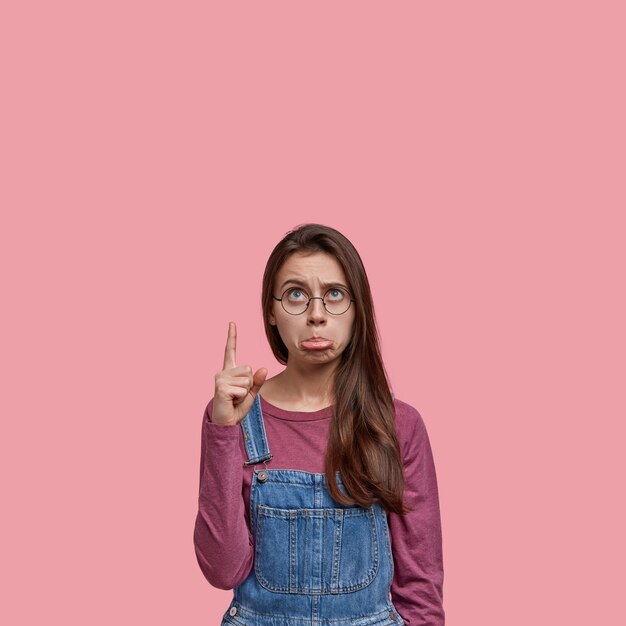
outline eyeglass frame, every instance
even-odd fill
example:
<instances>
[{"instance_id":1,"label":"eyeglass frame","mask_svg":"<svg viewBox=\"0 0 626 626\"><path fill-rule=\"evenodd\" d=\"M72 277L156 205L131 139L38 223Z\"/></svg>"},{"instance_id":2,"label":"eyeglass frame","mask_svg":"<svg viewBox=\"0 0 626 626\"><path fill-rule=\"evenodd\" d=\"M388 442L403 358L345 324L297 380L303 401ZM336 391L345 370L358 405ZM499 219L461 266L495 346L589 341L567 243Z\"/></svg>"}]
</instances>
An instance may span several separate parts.
<instances>
[{"instance_id":1,"label":"eyeglass frame","mask_svg":"<svg viewBox=\"0 0 626 626\"><path fill-rule=\"evenodd\" d=\"M350 308L352 303L356 303L356 300L352 298L350 292L342 287L331 287L326 290L324 296L330 291L334 289L338 289L346 292L349 297L349 304L345 311L341 313L333 313L328 310L323 296L309 297L308 301L304 310L299 313L292 313L286 309L282 301L283 301L285 294L291 289L297 288L307 293L304 289L292 286L287 288L282 294L280 298L276 298L272 293L272 298L281 302L281 306L286 313L292 315L302 315L308 310L311 300L316 299L322 300L324 310L330 315L337 316L345 314Z\"/></svg>"}]
</instances>

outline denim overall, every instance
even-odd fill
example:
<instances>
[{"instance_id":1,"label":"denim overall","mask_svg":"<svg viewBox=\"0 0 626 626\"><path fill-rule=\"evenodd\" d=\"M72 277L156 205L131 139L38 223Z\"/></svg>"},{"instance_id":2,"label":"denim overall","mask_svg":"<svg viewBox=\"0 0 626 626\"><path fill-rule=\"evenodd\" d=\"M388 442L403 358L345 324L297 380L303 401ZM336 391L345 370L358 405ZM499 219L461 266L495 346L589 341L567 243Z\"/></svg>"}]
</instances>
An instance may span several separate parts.
<instances>
[{"instance_id":1,"label":"denim overall","mask_svg":"<svg viewBox=\"0 0 626 626\"><path fill-rule=\"evenodd\" d=\"M234 589L234 596L220 626L403 626L404 622L390 600L390 590L394 569L386 512L378 503L369 508L341 504L332 499L327 489L325 474L285 469L267 469L267 463L272 457L268 445L258 394L251 409L241 423L248 460L243 466L264 462L266 469L253 470L250 497L250 524L255 546L254 565L247 579ZM335 476L340 492L347 494L338 470Z\"/></svg>"}]
</instances>

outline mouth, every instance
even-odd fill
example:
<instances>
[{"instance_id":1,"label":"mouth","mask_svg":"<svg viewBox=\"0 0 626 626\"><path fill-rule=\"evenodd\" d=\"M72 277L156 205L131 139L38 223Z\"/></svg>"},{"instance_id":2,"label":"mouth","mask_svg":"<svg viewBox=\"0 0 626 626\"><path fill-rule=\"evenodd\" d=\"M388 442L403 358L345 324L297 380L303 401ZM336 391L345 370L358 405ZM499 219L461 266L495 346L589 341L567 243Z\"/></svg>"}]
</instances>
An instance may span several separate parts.
<instances>
[{"instance_id":1,"label":"mouth","mask_svg":"<svg viewBox=\"0 0 626 626\"><path fill-rule=\"evenodd\" d=\"M302 347L307 350L325 350L333 346L333 342L331 340L321 337L312 337L302 341L301 344Z\"/></svg>"}]
</instances>

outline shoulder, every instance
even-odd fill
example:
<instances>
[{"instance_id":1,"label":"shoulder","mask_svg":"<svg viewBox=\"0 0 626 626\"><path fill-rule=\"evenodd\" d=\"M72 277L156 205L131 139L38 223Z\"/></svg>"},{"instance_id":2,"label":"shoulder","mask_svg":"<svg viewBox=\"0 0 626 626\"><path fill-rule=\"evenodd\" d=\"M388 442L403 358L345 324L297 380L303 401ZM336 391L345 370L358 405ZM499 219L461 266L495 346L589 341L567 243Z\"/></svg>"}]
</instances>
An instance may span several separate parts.
<instances>
[{"instance_id":1,"label":"shoulder","mask_svg":"<svg viewBox=\"0 0 626 626\"><path fill-rule=\"evenodd\" d=\"M424 421L419 411L412 405L397 398L394 398L394 403L396 423L396 429L403 458L409 454L409 450L420 446L428 437Z\"/></svg>"},{"instance_id":2,"label":"shoulder","mask_svg":"<svg viewBox=\"0 0 626 626\"><path fill-rule=\"evenodd\" d=\"M396 420L396 425L399 432L413 432L419 426L423 426L424 422L420 412L412 405L397 398L394 398L394 404Z\"/></svg>"}]
</instances>

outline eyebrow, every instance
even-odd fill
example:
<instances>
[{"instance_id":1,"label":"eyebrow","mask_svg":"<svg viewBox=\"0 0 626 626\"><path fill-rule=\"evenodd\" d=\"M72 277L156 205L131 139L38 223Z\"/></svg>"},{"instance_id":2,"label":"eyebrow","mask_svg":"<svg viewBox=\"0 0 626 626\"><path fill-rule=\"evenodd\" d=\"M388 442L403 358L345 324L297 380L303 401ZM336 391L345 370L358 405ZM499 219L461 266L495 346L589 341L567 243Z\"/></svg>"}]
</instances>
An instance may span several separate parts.
<instances>
[{"instance_id":1,"label":"eyebrow","mask_svg":"<svg viewBox=\"0 0 626 626\"><path fill-rule=\"evenodd\" d=\"M299 279L289 279L282 284L280 288L281 290L288 284L294 284L299 286L308 287L307 283ZM348 290L347 286L346 286L339 282L330 282L328 283L322 282L319 284L324 288L335 286L336 287L341 287Z\"/></svg>"}]
</instances>

